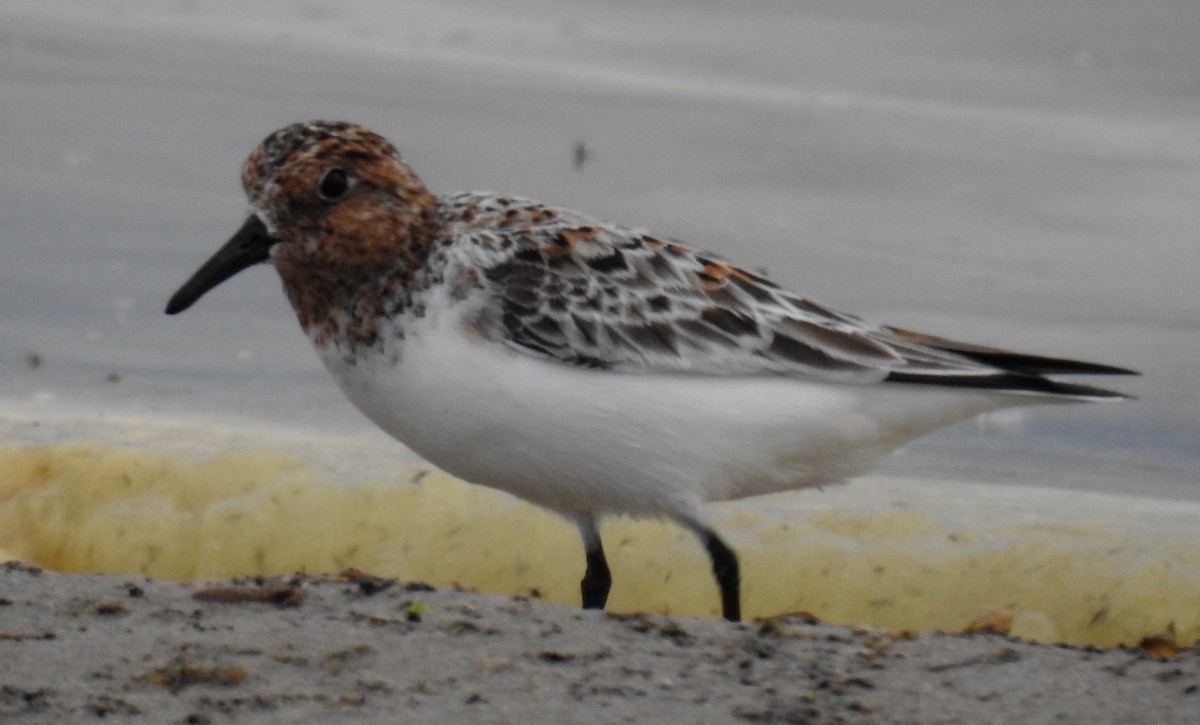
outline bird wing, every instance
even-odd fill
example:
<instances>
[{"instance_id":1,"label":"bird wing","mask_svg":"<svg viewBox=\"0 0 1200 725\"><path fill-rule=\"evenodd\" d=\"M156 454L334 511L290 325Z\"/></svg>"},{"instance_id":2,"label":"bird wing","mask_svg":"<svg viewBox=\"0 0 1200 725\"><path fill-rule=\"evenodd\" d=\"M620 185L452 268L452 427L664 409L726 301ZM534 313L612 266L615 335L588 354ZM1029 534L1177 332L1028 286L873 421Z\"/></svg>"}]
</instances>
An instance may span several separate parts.
<instances>
[{"instance_id":1,"label":"bird wing","mask_svg":"<svg viewBox=\"0 0 1200 725\"><path fill-rule=\"evenodd\" d=\"M1060 369L1042 370L1032 363L1008 371L1002 362L1052 360L962 344L897 328L878 326L785 291L763 276L676 242L520 199L468 193L451 199L443 211L449 221L445 234L481 277L476 284L484 293L474 321L482 333L525 352L569 364L627 372L681 372L718 375L775 374L820 381L866 383L888 380L1046 391L1041 383L1031 389L1023 378L1041 379L1041 372L1068 372L1068 361L1058 361Z\"/></svg>"}]
</instances>

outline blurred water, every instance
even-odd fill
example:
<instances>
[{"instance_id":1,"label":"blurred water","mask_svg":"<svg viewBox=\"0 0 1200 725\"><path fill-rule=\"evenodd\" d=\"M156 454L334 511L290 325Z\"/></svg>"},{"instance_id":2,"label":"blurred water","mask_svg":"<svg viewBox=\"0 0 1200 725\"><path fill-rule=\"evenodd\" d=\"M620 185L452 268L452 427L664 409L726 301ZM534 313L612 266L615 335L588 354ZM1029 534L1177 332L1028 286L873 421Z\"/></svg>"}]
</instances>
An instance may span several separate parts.
<instances>
[{"instance_id":1,"label":"blurred water","mask_svg":"<svg viewBox=\"0 0 1200 725\"><path fill-rule=\"evenodd\" d=\"M76 2L0 3L0 413L35 417L44 411L288 422L383 440L336 392L300 334L272 271L264 267L238 276L178 319L161 314L167 297L238 225L245 211L237 173L245 154L269 131L291 121L330 116L363 122L390 137L434 190L491 189L533 197L688 241L770 274L789 288L869 318L979 342L1138 368L1145 377L1116 382L1138 402L1036 409L955 427L907 447L884 466L890 472L1200 498L1200 239L1200 5L1190 2L953 3L628 3L346 2L336 12L308 2ZM581 172L571 163L577 141L589 150Z\"/></svg>"}]
</instances>

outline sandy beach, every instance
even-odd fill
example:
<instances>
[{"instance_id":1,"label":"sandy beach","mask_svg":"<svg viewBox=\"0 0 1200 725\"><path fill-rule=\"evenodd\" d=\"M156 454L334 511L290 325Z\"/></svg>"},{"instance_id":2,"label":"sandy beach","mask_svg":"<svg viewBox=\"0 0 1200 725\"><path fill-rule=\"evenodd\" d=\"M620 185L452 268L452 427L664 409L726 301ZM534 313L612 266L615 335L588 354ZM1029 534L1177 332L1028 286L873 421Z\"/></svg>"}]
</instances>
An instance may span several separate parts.
<instances>
[{"instance_id":1,"label":"sandy beach","mask_svg":"<svg viewBox=\"0 0 1200 725\"><path fill-rule=\"evenodd\" d=\"M6 672L0 691L0 720L16 723L86 722L271 723L297 722L416 723L640 722L855 723L1187 723L1200 719L1200 650L1186 648L1165 659L1138 649L1104 650L1030 644L993 634L919 636L827 626L790 616L743 623L647 615L616 616L520 598L490 596L354 575L342 579L280 578L196 586L125 576L55 574L11 563L0 568L0 653Z\"/></svg>"}]
</instances>

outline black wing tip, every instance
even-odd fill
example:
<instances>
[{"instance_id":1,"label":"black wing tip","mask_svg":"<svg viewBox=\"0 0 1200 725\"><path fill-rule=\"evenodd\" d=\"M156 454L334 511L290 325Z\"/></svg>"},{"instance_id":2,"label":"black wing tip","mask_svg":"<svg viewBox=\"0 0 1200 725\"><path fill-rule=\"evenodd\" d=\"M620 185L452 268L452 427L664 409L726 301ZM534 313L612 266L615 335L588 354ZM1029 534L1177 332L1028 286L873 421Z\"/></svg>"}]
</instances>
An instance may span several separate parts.
<instances>
[{"instance_id":1,"label":"black wing tip","mask_svg":"<svg viewBox=\"0 0 1200 725\"><path fill-rule=\"evenodd\" d=\"M956 341L888 325L885 330L908 341L960 356L995 368L1000 372L1037 377L1048 375L1141 375L1139 371L1122 367L1071 359L1029 354L1003 349Z\"/></svg>"},{"instance_id":2,"label":"black wing tip","mask_svg":"<svg viewBox=\"0 0 1200 725\"><path fill-rule=\"evenodd\" d=\"M1120 392L1088 385L1063 382L1035 374L1026 374L1022 372L998 372L994 374L974 375L921 374L917 373L893 372L885 378L885 382L893 382L952 387L966 389L991 390L1019 394L1023 393L1094 401L1136 400L1134 396ZM1127 373L1109 373L1114 374L1139 374L1131 371Z\"/></svg>"},{"instance_id":3,"label":"black wing tip","mask_svg":"<svg viewBox=\"0 0 1200 725\"><path fill-rule=\"evenodd\" d=\"M1137 376L1141 375L1140 371L1111 365L1069 359L1035 356L1003 352L991 354L972 354L959 352L965 356L1012 373L1036 376L1045 375L1114 375Z\"/></svg>"}]
</instances>

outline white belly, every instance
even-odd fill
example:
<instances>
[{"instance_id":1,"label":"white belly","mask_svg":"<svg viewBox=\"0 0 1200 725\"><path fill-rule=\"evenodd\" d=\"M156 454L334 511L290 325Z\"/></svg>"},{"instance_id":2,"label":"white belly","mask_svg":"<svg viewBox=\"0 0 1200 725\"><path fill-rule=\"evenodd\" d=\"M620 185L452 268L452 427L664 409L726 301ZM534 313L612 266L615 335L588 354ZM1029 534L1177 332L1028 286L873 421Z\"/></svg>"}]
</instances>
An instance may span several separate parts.
<instances>
[{"instance_id":1,"label":"white belly","mask_svg":"<svg viewBox=\"0 0 1200 725\"><path fill-rule=\"evenodd\" d=\"M1032 397L899 384L863 385L818 384L784 377L729 377L618 373L575 367L539 358L494 342L471 339L454 328L420 321L408 330L399 364L392 364L381 355L358 360L352 367L326 354L325 361L346 394L371 420L437 467L466 480L500 489L560 512L618 512L639 515L699 516L702 502L762 494L836 481L862 472L895 447L933 429L991 409L1040 400Z\"/></svg>"}]
</instances>

